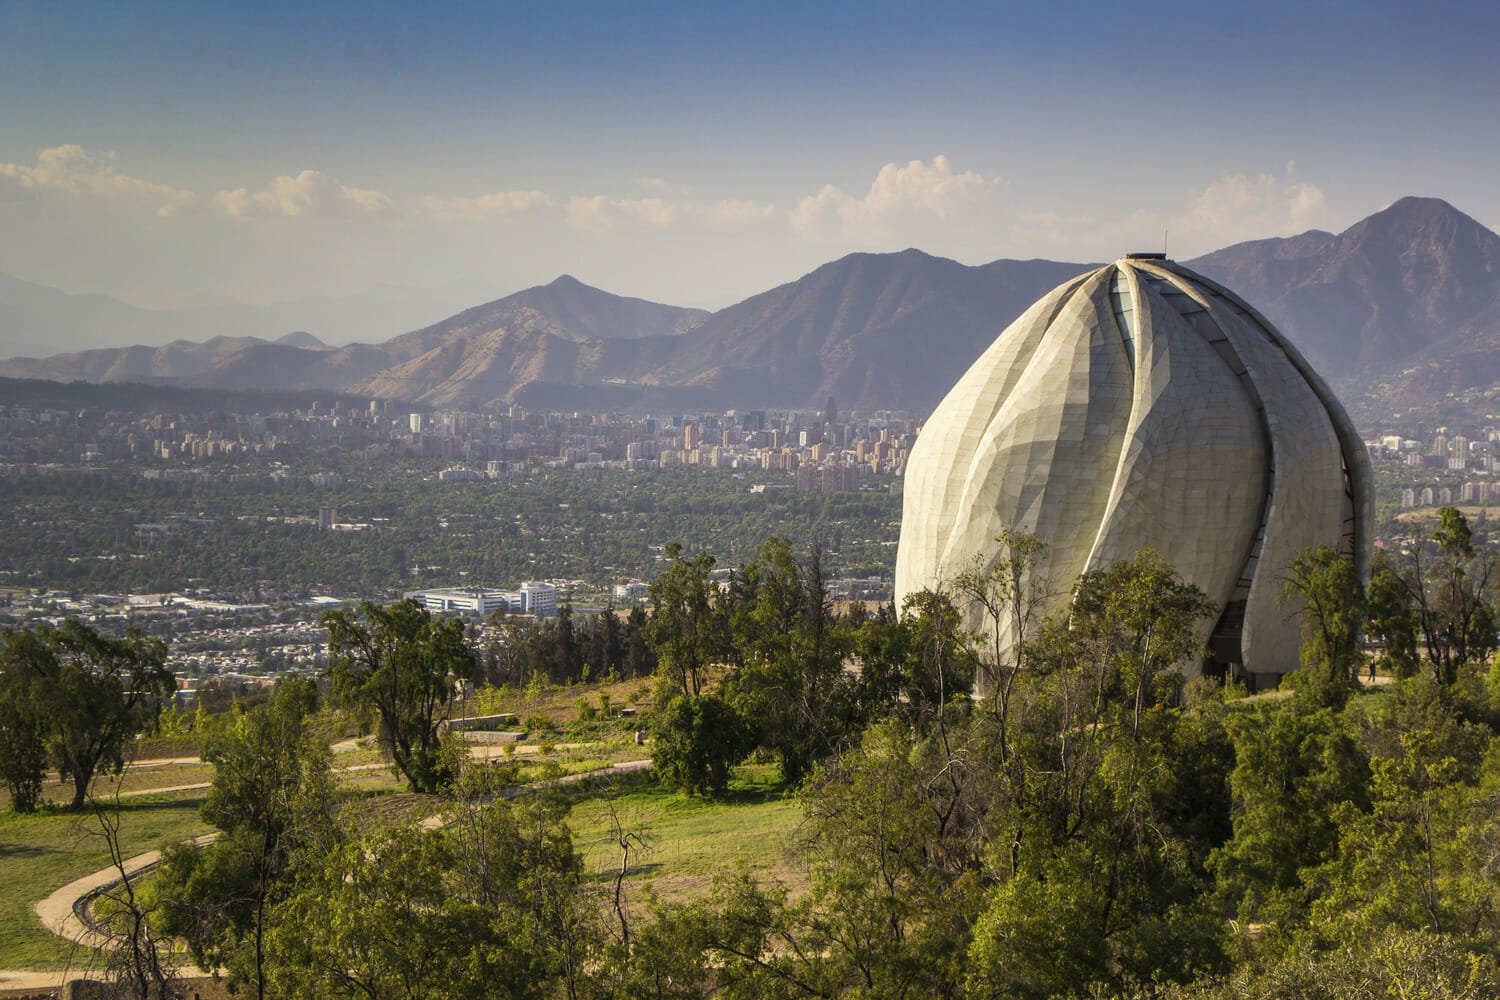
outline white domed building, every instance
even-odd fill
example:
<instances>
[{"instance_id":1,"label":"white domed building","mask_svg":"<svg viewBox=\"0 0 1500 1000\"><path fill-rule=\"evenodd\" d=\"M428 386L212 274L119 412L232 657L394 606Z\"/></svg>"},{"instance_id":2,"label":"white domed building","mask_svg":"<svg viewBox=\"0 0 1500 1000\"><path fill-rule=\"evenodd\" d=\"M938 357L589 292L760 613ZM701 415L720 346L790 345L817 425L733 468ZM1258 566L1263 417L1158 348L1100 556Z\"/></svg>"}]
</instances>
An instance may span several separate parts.
<instances>
[{"instance_id":1,"label":"white domed building","mask_svg":"<svg viewBox=\"0 0 1500 1000\"><path fill-rule=\"evenodd\" d=\"M1185 673L1229 671L1263 686L1299 666L1300 608L1278 606L1289 561L1310 545L1326 544L1352 557L1367 580L1373 522L1373 484L1364 445L1334 395L1283 335L1235 294L1158 254L1136 254L1069 281L1038 301L1003 332L950 391L926 423L908 461L895 581L897 602L925 588L948 588L960 573L999 558L995 539L1005 527L1037 535L1048 545L1038 575L1049 583L1045 613L1063 609L1078 576L1153 548L1219 606L1219 617L1204 626L1210 652L1207 664L1185 664ZM992 627L971 609L970 627ZM1014 644L1002 622L1001 648Z\"/></svg>"}]
</instances>

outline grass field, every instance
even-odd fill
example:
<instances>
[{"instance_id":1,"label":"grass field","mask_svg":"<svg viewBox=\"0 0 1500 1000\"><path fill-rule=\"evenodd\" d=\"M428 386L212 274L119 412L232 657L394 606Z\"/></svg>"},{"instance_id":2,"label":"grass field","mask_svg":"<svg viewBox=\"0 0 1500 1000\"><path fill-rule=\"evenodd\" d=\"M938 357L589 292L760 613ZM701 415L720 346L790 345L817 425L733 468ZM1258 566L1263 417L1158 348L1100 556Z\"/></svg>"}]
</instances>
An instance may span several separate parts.
<instances>
[{"instance_id":1,"label":"grass field","mask_svg":"<svg viewBox=\"0 0 1500 1000\"><path fill-rule=\"evenodd\" d=\"M647 849L633 850L627 882L636 888L649 882L662 898L679 898L700 893L718 873L732 873L741 867L794 883L802 878L795 854L795 842L803 811L793 796L781 789L773 765L754 765L738 769L728 795L716 801L666 791L646 777L624 782L614 791L579 798L568 820L576 846L583 854L588 878L612 882L622 857L613 835L612 810L624 830L642 834Z\"/></svg>"},{"instance_id":2,"label":"grass field","mask_svg":"<svg viewBox=\"0 0 1500 1000\"><path fill-rule=\"evenodd\" d=\"M715 802L663 791L644 775L600 786L587 783L567 786L574 805L569 823L592 880L612 883L620 855L609 836L611 807L627 829L644 836L649 850L633 853L629 881L634 889L650 881L661 896L676 898L700 893L718 872L733 872L741 863L759 872L796 881L799 875L790 849L802 812L793 798L780 789L772 766L754 766L740 769L728 796ZM55 805L71 798L71 785L57 785L55 779L48 785L48 808L30 817L10 813L8 799L0 802L0 969L86 968L94 956L45 931L31 906L61 886L110 864L107 848L93 815L68 813ZM195 760L196 740L180 737L165 741L144 741L137 749L137 759L189 758L128 766L123 775L98 778L93 792L106 801L119 791L121 845L127 857L210 831L197 815L206 789L159 792L153 790L210 783L212 767ZM505 754L503 747L485 747L481 753L518 768L517 783L588 772L647 755L631 736L635 723L622 719L579 723L573 701L582 691L552 690L549 698L516 699L507 709L551 721ZM375 750L362 744L335 755L332 763L344 793L351 796L361 823L391 823L430 815L441 805L438 799L408 794ZM612 689L617 707L640 693L639 683ZM346 732L330 730L330 738L344 739Z\"/></svg>"},{"instance_id":3,"label":"grass field","mask_svg":"<svg viewBox=\"0 0 1500 1000\"><path fill-rule=\"evenodd\" d=\"M81 967L89 965L90 954L45 931L31 906L64 884L107 866L111 859L97 819L91 812L75 813L49 810L30 816L0 813L0 969ZM211 829L197 817L203 794L200 790L120 800L120 843L127 857L157 848L168 842L197 836Z\"/></svg>"}]
</instances>

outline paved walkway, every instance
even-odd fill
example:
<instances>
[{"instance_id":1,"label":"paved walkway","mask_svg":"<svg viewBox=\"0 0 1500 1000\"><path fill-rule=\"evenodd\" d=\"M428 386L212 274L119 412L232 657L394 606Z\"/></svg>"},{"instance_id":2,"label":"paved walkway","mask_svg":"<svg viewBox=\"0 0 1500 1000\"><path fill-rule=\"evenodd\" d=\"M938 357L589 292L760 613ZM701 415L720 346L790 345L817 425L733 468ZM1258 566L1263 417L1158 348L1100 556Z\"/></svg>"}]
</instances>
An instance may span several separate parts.
<instances>
[{"instance_id":1,"label":"paved walkway","mask_svg":"<svg viewBox=\"0 0 1500 1000\"><path fill-rule=\"evenodd\" d=\"M33 909L48 931L90 949L102 949L109 944L109 937L94 930L84 918L84 912L94 897L122 882L120 869L110 866L70 882L34 905ZM155 850L125 860L121 866L128 878L149 870L160 861L161 851ZM216 832L198 837L193 842L201 846L211 843L220 835Z\"/></svg>"}]
</instances>

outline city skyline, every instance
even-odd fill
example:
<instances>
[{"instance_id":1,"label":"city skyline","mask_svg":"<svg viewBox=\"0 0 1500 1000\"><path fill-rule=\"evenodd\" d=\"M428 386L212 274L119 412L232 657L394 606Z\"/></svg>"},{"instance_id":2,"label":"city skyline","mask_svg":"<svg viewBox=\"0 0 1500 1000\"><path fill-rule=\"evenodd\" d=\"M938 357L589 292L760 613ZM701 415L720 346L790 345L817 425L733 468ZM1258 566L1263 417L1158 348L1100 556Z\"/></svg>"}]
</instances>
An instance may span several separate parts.
<instances>
[{"instance_id":1,"label":"city skyline","mask_svg":"<svg viewBox=\"0 0 1500 1000\"><path fill-rule=\"evenodd\" d=\"M232 11L154 2L133 5L12 3L0 7L0 225L0 272L74 293L99 292L150 308L352 294L381 285L502 295L567 274L608 291L686 306L721 307L850 252L916 248L971 264L1007 257L1097 262L1143 248L1187 258L1238 241L1345 227L1407 194L1441 197L1492 227L1500 218L1491 176L1500 148L1488 55L1500 14L1451 2L1411 11L1401 4L1203 5L1182 12L1083 2L1011 10L957 3L924 12L888 4L700 9L691 5L494 7L264 4Z\"/></svg>"}]
</instances>

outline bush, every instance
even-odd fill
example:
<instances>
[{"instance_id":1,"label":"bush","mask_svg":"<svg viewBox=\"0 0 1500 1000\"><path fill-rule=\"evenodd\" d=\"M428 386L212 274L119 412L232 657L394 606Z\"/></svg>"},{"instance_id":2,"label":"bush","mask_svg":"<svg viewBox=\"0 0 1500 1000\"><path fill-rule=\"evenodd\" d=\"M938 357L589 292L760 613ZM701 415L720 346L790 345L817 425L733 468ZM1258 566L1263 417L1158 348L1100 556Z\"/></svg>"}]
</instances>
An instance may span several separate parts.
<instances>
[{"instance_id":1,"label":"bush","mask_svg":"<svg viewBox=\"0 0 1500 1000\"><path fill-rule=\"evenodd\" d=\"M595 708L591 705L586 695L579 695L574 701L574 706L577 713L577 718L579 722L590 722L595 718L596 712Z\"/></svg>"},{"instance_id":2,"label":"bush","mask_svg":"<svg viewBox=\"0 0 1500 1000\"><path fill-rule=\"evenodd\" d=\"M711 696L679 696L671 701L655 724L651 755L654 768L664 784L681 789L688 794L719 795L726 789L731 769L750 752L755 742L749 726L732 704L722 699Z\"/></svg>"}]
</instances>

